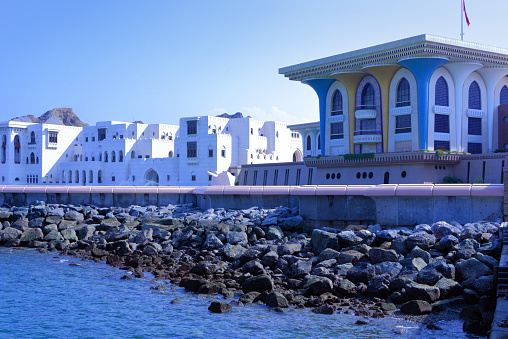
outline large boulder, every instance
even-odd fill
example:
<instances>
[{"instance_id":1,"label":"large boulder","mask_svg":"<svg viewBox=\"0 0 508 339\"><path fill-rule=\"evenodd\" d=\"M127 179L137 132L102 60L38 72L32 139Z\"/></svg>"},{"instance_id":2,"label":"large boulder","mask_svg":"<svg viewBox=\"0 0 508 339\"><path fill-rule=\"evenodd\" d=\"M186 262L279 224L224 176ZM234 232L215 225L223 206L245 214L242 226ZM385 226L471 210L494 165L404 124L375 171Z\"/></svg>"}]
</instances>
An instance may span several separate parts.
<instances>
[{"instance_id":1,"label":"large boulder","mask_svg":"<svg viewBox=\"0 0 508 339\"><path fill-rule=\"evenodd\" d=\"M451 279L445 278L441 278L434 286L440 289L440 296L443 300L444 299L450 298L458 296L462 293L463 289L461 285L457 282Z\"/></svg>"},{"instance_id":2,"label":"large boulder","mask_svg":"<svg viewBox=\"0 0 508 339\"><path fill-rule=\"evenodd\" d=\"M494 280L494 276L492 275L488 275L490 276L483 276L475 280L473 286L476 291L480 296L493 294L495 287Z\"/></svg>"},{"instance_id":3,"label":"large boulder","mask_svg":"<svg viewBox=\"0 0 508 339\"><path fill-rule=\"evenodd\" d=\"M79 222L84 220L84 215L81 213L75 210L70 210L64 214L64 219L69 220L71 220Z\"/></svg>"},{"instance_id":4,"label":"large boulder","mask_svg":"<svg viewBox=\"0 0 508 339\"><path fill-rule=\"evenodd\" d=\"M22 234L20 238L20 242L28 242L36 240L42 240L44 236L42 230L39 228L30 228L25 230Z\"/></svg>"},{"instance_id":5,"label":"large boulder","mask_svg":"<svg viewBox=\"0 0 508 339\"><path fill-rule=\"evenodd\" d=\"M275 308L276 307L285 308L289 307L289 304L286 298L281 293L273 291L266 296L266 298L265 302L267 306Z\"/></svg>"},{"instance_id":6,"label":"large boulder","mask_svg":"<svg viewBox=\"0 0 508 339\"><path fill-rule=\"evenodd\" d=\"M280 227L278 226L269 226L266 235L266 239L269 240L276 240L281 239L284 237L284 233Z\"/></svg>"},{"instance_id":7,"label":"large boulder","mask_svg":"<svg viewBox=\"0 0 508 339\"><path fill-rule=\"evenodd\" d=\"M226 313L231 311L232 309L232 307L229 303L217 301L213 301L209 307L208 308L209 311L213 313Z\"/></svg>"},{"instance_id":8,"label":"large boulder","mask_svg":"<svg viewBox=\"0 0 508 339\"><path fill-rule=\"evenodd\" d=\"M358 262L353 268L349 269L346 276L348 280L352 281L353 283L357 283L361 282L367 284L375 275L375 268L372 264L365 262Z\"/></svg>"},{"instance_id":9,"label":"large boulder","mask_svg":"<svg viewBox=\"0 0 508 339\"><path fill-rule=\"evenodd\" d=\"M303 218L299 215L295 216L286 218L279 218L278 220L280 228L285 231L293 231L298 230L303 222Z\"/></svg>"},{"instance_id":10,"label":"large boulder","mask_svg":"<svg viewBox=\"0 0 508 339\"><path fill-rule=\"evenodd\" d=\"M226 237L227 243L231 244L232 245L243 244L247 244L248 242L248 238L246 233L244 232L238 232L230 231L226 233Z\"/></svg>"},{"instance_id":11,"label":"large boulder","mask_svg":"<svg viewBox=\"0 0 508 339\"><path fill-rule=\"evenodd\" d=\"M412 300L400 306L400 309L403 313L415 315L420 315L429 313L432 311L432 307L427 301L421 300Z\"/></svg>"},{"instance_id":12,"label":"large boulder","mask_svg":"<svg viewBox=\"0 0 508 339\"><path fill-rule=\"evenodd\" d=\"M289 241L291 242L284 243L278 246L277 251L278 254L282 256L283 255L293 255L293 254L301 251L302 249L302 244L301 242L293 241Z\"/></svg>"},{"instance_id":13,"label":"large boulder","mask_svg":"<svg viewBox=\"0 0 508 339\"><path fill-rule=\"evenodd\" d=\"M461 229L448 223L443 221L439 221L439 222L434 223L431 227L432 232L435 236L437 240L440 240L445 237L449 235L451 235L455 237L459 237L461 233Z\"/></svg>"},{"instance_id":14,"label":"large boulder","mask_svg":"<svg viewBox=\"0 0 508 339\"><path fill-rule=\"evenodd\" d=\"M270 293L273 289L273 282L271 278L269 276L265 275L261 275L259 276L251 277L245 280L243 284L242 285L242 289L243 293L247 293L253 291L261 293L266 291Z\"/></svg>"},{"instance_id":15,"label":"large boulder","mask_svg":"<svg viewBox=\"0 0 508 339\"><path fill-rule=\"evenodd\" d=\"M60 232L65 240L68 240L72 242L78 241L78 238L74 229L65 229Z\"/></svg>"},{"instance_id":16,"label":"large boulder","mask_svg":"<svg viewBox=\"0 0 508 339\"><path fill-rule=\"evenodd\" d=\"M406 284L405 291L406 289L406 296L411 300L423 300L432 303L440 298L440 291L438 287L421 284L411 281Z\"/></svg>"},{"instance_id":17,"label":"large boulder","mask_svg":"<svg viewBox=\"0 0 508 339\"><path fill-rule=\"evenodd\" d=\"M459 263L456 266L457 272L463 281L472 278L476 279L483 276L492 275L492 270L487 266L476 259L472 258Z\"/></svg>"},{"instance_id":18,"label":"large boulder","mask_svg":"<svg viewBox=\"0 0 508 339\"><path fill-rule=\"evenodd\" d=\"M454 247L456 254L457 259L468 259L474 256L479 245L475 240L471 239L465 239L458 244Z\"/></svg>"},{"instance_id":19,"label":"large boulder","mask_svg":"<svg viewBox=\"0 0 508 339\"><path fill-rule=\"evenodd\" d=\"M0 236L1 242L5 242L16 239L20 238L21 234L22 236L22 231L19 230L12 227L8 227L0 231Z\"/></svg>"},{"instance_id":20,"label":"large boulder","mask_svg":"<svg viewBox=\"0 0 508 339\"><path fill-rule=\"evenodd\" d=\"M436 242L436 237L432 234L430 234L424 231L420 231L409 235L406 241L406 245L408 250L410 251L416 246L420 247L422 249L427 251L433 247Z\"/></svg>"},{"instance_id":21,"label":"large boulder","mask_svg":"<svg viewBox=\"0 0 508 339\"><path fill-rule=\"evenodd\" d=\"M299 260L292 265L291 270L291 276L294 278L302 278L310 273L312 269L312 262L308 260L302 260Z\"/></svg>"},{"instance_id":22,"label":"large boulder","mask_svg":"<svg viewBox=\"0 0 508 339\"><path fill-rule=\"evenodd\" d=\"M215 234L211 233L209 234L208 234L203 245L203 249L208 250L215 250L221 248L223 245L223 243L217 238Z\"/></svg>"},{"instance_id":23,"label":"large boulder","mask_svg":"<svg viewBox=\"0 0 508 339\"><path fill-rule=\"evenodd\" d=\"M355 234L354 232L350 230L346 230L341 232L337 234L338 244L339 242L340 247L344 248L354 246L361 243L363 239Z\"/></svg>"},{"instance_id":24,"label":"large boulder","mask_svg":"<svg viewBox=\"0 0 508 339\"><path fill-rule=\"evenodd\" d=\"M317 259L317 262L320 262L325 261L331 259L337 259L340 255L341 253L337 251L330 248L326 248L320 253Z\"/></svg>"},{"instance_id":25,"label":"large boulder","mask_svg":"<svg viewBox=\"0 0 508 339\"><path fill-rule=\"evenodd\" d=\"M391 292L390 287L390 283L388 279L389 275L385 274L381 275L378 275L374 277L369 281L368 286L366 292L375 297L382 298L386 298Z\"/></svg>"},{"instance_id":26,"label":"large boulder","mask_svg":"<svg viewBox=\"0 0 508 339\"><path fill-rule=\"evenodd\" d=\"M325 231L318 229L314 229L311 235L311 245L314 253L317 254L321 253L325 248L331 248L336 250L340 250L338 243L337 234Z\"/></svg>"},{"instance_id":27,"label":"large boulder","mask_svg":"<svg viewBox=\"0 0 508 339\"><path fill-rule=\"evenodd\" d=\"M459 243L459 239L453 235L447 235L442 238L439 241L435 246L436 249L442 252L446 251L453 247L454 246Z\"/></svg>"},{"instance_id":28,"label":"large boulder","mask_svg":"<svg viewBox=\"0 0 508 339\"><path fill-rule=\"evenodd\" d=\"M346 264L350 263L354 265L363 257L366 255L356 250L348 250L346 251L341 251L336 259L338 265Z\"/></svg>"},{"instance_id":29,"label":"large boulder","mask_svg":"<svg viewBox=\"0 0 508 339\"><path fill-rule=\"evenodd\" d=\"M331 292L333 288L333 284L331 280L325 277L312 275L309 275L304 278L303 283L303 288L306 289L306 294L311 295L320 295L324 293Z\"/></svg>"},{"instance_id":30,"label":"large boulder","mask_svg":"<svg viewBox=\"0 0 508 339\"><path fill-rule=\"evenodd\" d=\"M442 277L443 279L443 275L434 268L432 266L428 265L419 272L416 278L416 282L421 283L419 284L424 284L434 286Z\"/></svg>"},{"instance_id":31,"label":"large boulder","mask_svg":"<svg viewBox=\"0 0 508 339\"><path fill-rule=\"evenodd\" d=\"M381 242L391 241L395 239L397 237L398 233L398 231L397 230L393 230L389 229L391 230L383 230L376 233L376 239L377 239Z\"/></svg>"},{"instance_id":32,"label":"large boulder","mask_svg":"<svg viewBox=\"0 0 508 339\"><path fill-rule=\"evenodd\" d=\"M94 235L95 231L95 226L91 225L86 225L82 227L79 230L77 235L79 240L87 240L91 238Z\"/></svg>"},{"instance_id":33,"label":"large boulder","mask_svg":"<svg viewBox=\"0 0 508 339\"><path fill-rule=\"evenodd\" d=\"M238 259L246 250L243 246L239 245L232 245L228 243L223 246L220 250L227 259L232 260Z\"/></svg>"},{"instance_id":34,"label":"large boulder","mask_svg":"<svg viewBox=\"0 0 508 339\"><path fill-rule=\"evenodd\" d=\"M375 264L388 261L391 262L397 262L399 259L397 252L395 250L389 249L375 248L371 248L369 251L369 257L372 263Z\"/></svg>"}]
</instances>

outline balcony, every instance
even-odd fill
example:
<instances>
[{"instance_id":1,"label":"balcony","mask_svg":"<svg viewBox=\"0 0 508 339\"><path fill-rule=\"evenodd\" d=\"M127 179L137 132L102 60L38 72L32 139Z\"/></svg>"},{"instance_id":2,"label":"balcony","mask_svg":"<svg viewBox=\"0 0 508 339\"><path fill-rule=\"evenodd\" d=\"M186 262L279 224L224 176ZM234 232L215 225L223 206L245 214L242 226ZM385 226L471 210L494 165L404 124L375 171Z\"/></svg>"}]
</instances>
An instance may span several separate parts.
<instances>
[{"instance_id":1,"label":"balcony","mask_svg":"<svg viewBox=\"0 0 508 339\"><path fill-rule=\"evenodd\" d=\"M367 119L375 119L377 115L375 108L370 108L373 106L365 106L367 108L363 108L364 106L361 107L357 107L355 113L355 118L360 120Z\"/></svg>"},{"instance_id":2,"label":"balcony","mask_svg":"<svg viewBox=\"0 0 508 339\"><path fill-rule=\"evenodd\" d=\"M451 107L445 106L434 105L433 108L433 112L436 114L449 115L453 113L453 109Z\"/></svg>"},{"instance_id":3,"label":"balcony","mask_svg":"<svg viewBox=\"0 0 508 339\"><path fill-rule=\"evenodd\" d=\"M353 143L357 144L364 143L378 143L382 142L382 135L380 134L364 134L360 133L366 131L357 131L356 133L355 131L355 135L353 138ZM358 134L357 136L357 132L361 132Z\"/></svg>"},{"instance_id":4,"label":"balcony","mask_svg":"<svg viewBox=\"0 0 508 339\"><path fill-rule=\"evenodd\" d=\"M329 116L327 119L328 123L336 123L343 122L344 118L345 117L341 114L342 115L337 115Z\"/></svg>"},{"instance_id":5,"label":"balcony","mask_svg":"<svg viewBox=\"0 0 508 339\"><path fill-rule=\"evenodd\" d=\"M467 111L467 115L468 117L477 118L484 118L486 116L485 111L473 109L468 109Z\"/></svg>"},{"instance_id":6,"label":"balcony","mask_svg":"<svg viewBox=\"0 0 508 339\"><path fill-rule=\"evenodd\" d=\"M412 110L412 106L405 106L401 107L396 107L391 109L390 112L392 116L396 116L405 115L411 114Z\"/></svg>"}]
</instances>

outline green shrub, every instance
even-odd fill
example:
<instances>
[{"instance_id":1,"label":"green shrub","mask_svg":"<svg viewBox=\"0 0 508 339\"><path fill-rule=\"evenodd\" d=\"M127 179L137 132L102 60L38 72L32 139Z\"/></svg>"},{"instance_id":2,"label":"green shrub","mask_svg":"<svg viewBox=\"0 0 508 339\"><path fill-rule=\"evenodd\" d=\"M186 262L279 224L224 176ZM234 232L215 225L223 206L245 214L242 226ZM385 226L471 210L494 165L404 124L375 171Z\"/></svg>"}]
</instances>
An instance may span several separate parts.
<instances>
[{"instance_id":1,"label":"green shrub","mask_svg":"<svg viewBox=\"0 0 508 339\"><path fill-rule=\"evenodd\" d=\"M444 154L445 153L441 150L437 150L436 152L436 156L439 158L443 156Z\"/></svg>"},{"instance_id":2,"label":"green shrub","mask_svg":"<svg viewBox=\"0 0 508 339\"><path fill-rule=\"evenodd\" d=\"M475 184L483 184L484 182L483 178L479 176L475 178L474 181Z\"/></svg>"},{"instance_id":3,"label":"green shrub","mask_svg":"<svg viewBox=\"0 0 508 339\"><path fill-rule=\"evenodd\" d=\"M369 159L374 159L375 155L374 153L362 153L360 154L345 154L344 157L345 160L352 160Z\"/></svg>"},{"instance_id":4,"label":"green shrub","mask_svg":"<svg viewBox=\"0 0 508 339\"><path fill-rule=\"evenodd\" d=\"M456 177L452 177L451 175L444 176L443 183L448 184L456 184L464 182L460 179Z\"/></svg>"}]
</instances>

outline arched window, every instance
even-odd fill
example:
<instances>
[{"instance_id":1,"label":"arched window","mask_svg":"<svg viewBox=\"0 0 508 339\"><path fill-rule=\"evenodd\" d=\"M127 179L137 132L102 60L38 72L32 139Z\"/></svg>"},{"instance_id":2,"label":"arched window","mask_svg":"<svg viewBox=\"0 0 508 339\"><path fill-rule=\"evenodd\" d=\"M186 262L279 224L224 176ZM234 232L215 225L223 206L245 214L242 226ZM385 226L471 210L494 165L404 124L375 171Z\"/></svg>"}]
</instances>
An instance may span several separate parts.
<instances>
[{"instance_id":1,"label":"arched window","mask_svg":"<svg viewBox=\"0 0 508 339\"><path fill-rule=\"evenodd\" d=\"M86 185L86 172L84 169L82 172L82 184L85 185Z\"/></svg>"},{"instance_id":2,"label":"arched window","mask_svg":"<svg viewBox=\"0 0 508 339\"><path fill-rule=\"evenodd\" d=\"M79 172L77 169L75 172L75 183L79 183Z\"/></svg>"},{"instance_id":3,"label":"arched window","mask_svg":"<svg viewBox=\"0 0 508 339\"><path fill-rule=\"evenodd\" d=\"M410 87L409 83L406 78L402 78L398 85L397 90L397 94L396 107L399 107L410 106Z\"/></svg>"},{"instance_id":4,"label":"arched window","mask_svg":"<svg viewBox=\"0 0 508 339\"><path fill-rule=\"evenodd\" d=\"M115 162L116 160L116 155L115 151L112 151L111 154L111 162Z\"/></svg>"},{"instance_id":5,"label":"arched window","mask_svg":"<svg viewBox=\"0 0 508 339\"><path fill-rule=\"evenodd\" d=\"M123 162L123 151L120 150L119 153L119 162Z\"/></svg>"},{"instance_id":6,"label":"arched window","mask_svg":"<svg viewBox=\"0 0 508 339\"><path fill-rule=\"evenodd\" d=\"M34 144L36 143L35 138L35 133L33 130L30 135L30 144Z\"/></svg>"},{"instance_id":7,"label":"arched window","mask_svg":"<svg viewBox=\"0 0 508 339\"><path fill-rule=\"evenodd\" d=\"M106 150L104 153L104 162L108 162L108 154Z\"/></svg>"},{"instance_id":8,"label":"arched window","mask_svg":"<svg viewBox=\"0 0 508 339\"><path fill-rule=\"evenodd\" d=\"M72 172L73 171L69 170L68 175L68 182L71 183L72 183Z\"/></svg>"},{"instance_id":9,"label":"arched window","mask_svg":"<svg viewBox=\"0 0 508 339\"><path fill-rule=\"evenodd\" d=\"M97 181L98 183L102 183L102 171L100 170L99 169L97 177Z\"/></svg>"},{"instance_id":10,"label":"arched window","mask_svg":"<svg viewBox=\"0 0 508 339\"><path fill-rule=\"evenodd\" d=\"M62 171L61 176L61 182L64 183L65 183L65 171Z\"/></svg>"},{"instance_id":11,"label":"arched window","mask_svg":"<svg viewBox=\"0 0 508 339\"><path fill-rule=\"evenodd\" d=\"M321 150L321 138L319 134L317 137L317 145L318 143L317 148L319 150Z\"/></svg>"},{"instance_id":12,"label":"arched window","mask_svg":"<svg viewBox=\"0 0 508 339\"><path fill-rule=\"evenodd\" d=\"M135 151L131 151L131 159L134 159L135 157Z\"/></svg>"},{"instance_id":13,"label":"arched window","mask_svg":"<svg viewBox=\"0 0 508 339\"><path fill-rule=\"evenodd\" d=\"M500 105L503 105L508 104L508 88L505 84L505 86L503 86L500 92Z\"/></svg>"},{"instance_id":14,"label":"arched window","mask_svg":"<svg viewBox=\"0 0 508 339\"><path fill-rule=\"evenodd\" d=\"M20 164L20 140L19 135L16 135L14 139L14 149L15 147L14 154L14 163L19 164Z\"/></svg>"},{"instance_id":15,"label":"arched window","mask_svg":"<svg viewBox=\"0 0 508 339\"><path fill-rule=\"evenodd\" d=\"M103 152L99 153L99 161L102 161L102 153Z\"/></svg>"},{"instance_id":16,"label":"arched window","mask_svg":"<svg viewBox=\"0 0 508 339\"><path fill-rule=\"evenodd\" d=\"M310 135L308 135L306 141L306 150L309 151L312 149L311 139Z\"/></svg>"},{"instance_id":17,"label":"arched window","mask_svg":"<svg viewBox=\"0 0 508 339\"><path fill-rule=\"evenodd\" d=\"M481 110L481 94L479 86L477 82L473 81L470 86L469 88L468 107L470 109L474 109Z\"/></svg>"},{"instance_id":18,"label":"arched window","mask_svg":"<svg viewBox=\"0 0 508 339\"><path fill-rule=\"evenodd\" d=\"M31 152L30 157L30 164L35 164L35 156L33 152Z\"/></svg>"},{"instance_id":19,"label":"arched window","mask_svg":"<svg viewBox=\"0 0 508 339\"><path fill-rule=\"evenodd\" d=\"M173 151L169 151L168 156L168 157L172 158L170 157L173 157Z\"/></svg>"},{"instance_id":20,"label":"arched window","mask_svg":"<svg viewBox=\"0 0 508 339\"><path fill-rule=\"evenodd\" d=\"M361 100L361 104L363 109L375 109L375 92L373 87L369 82L364 88L362 92Z\"/></svg>"},{"instance_id":21,"label":"arched window","mask_svg":"<svg viewBox=\"0 0 508 339\"><path fill-rule=\"evenodd\" d=\"M341 92L338 90L337 89L334 93L332 101L332 105L331 114L332 116L337 115L342 115L343 113L343 101Z\"/></svg>"},{"instance_id":22,"label":"arched window","mask_svg":"<svg viewBox=\"0 0 508 339\"><path fill-rule=\"evenodd\" d=\"M37 155L36 160L36 164L39 164L39 159Z\"/></svg>"},{"instance_id":23,"label":"arched window","mask_svg":"<svg viewBox=\"0 0 508 339\"><path fill-rule=\"evenodd\" d=\"M89 170L89 183L93 183L93 171L91 170Z\"/></svg>"},{"instance_id":24,"label":"arched window","mask_svg":"<svg viewBox=\"0 0 508 339\"><path fill-rule=\"evenodd\" d=\"M439 77L436 83L435 90L435 104L439 106L449 106L449 97L448 86L446 81L443 76Z\"/></svg>"},{"instance_id":25,"label":"arched window","mask_svg":"<svg viewBox=\"0 0 508 339\"><path fill-rule=\"evenodd\" d=\"M6 141L6 135L3 135L2 138L2 143L1 158L1 162L4 163L6 162L6 146L7 148Z\"/></svg>"}]
</instances>

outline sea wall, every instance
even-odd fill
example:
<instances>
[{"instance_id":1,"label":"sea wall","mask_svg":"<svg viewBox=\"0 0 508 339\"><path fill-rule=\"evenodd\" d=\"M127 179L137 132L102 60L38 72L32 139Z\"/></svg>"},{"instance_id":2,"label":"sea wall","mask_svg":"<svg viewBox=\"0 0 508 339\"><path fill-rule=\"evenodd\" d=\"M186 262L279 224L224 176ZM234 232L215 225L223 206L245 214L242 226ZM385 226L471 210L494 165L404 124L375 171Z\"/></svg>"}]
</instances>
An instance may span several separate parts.
<instances>
[{"instance_id":1,"label":"sea wall","mask_svg":"<svg viewBox=\"0 0 508 339\"><path fill-rule=\"evenodd\" d=\"M393 184L391 185L344 185L322 186L226 186L192 187L77 186L0 186L0 204L5 203L15 206L27 205L39 200L50 203L73 204L89 204L103 207L116 206L124 207L132 205L146 206L151 205L186 204L191 203L205 210L210 208L243 209L255 206L266 208L282 206L299 208L300 214L313 229L328 226L341 228L350 224L369 224L376 223L395 226L401 225L430 224L442 220L454 220L460 223L466 223L474 220L497 221L507 215L507 192L503 184L432 184L410 185Z\"/></svg>"}]
</instances>

